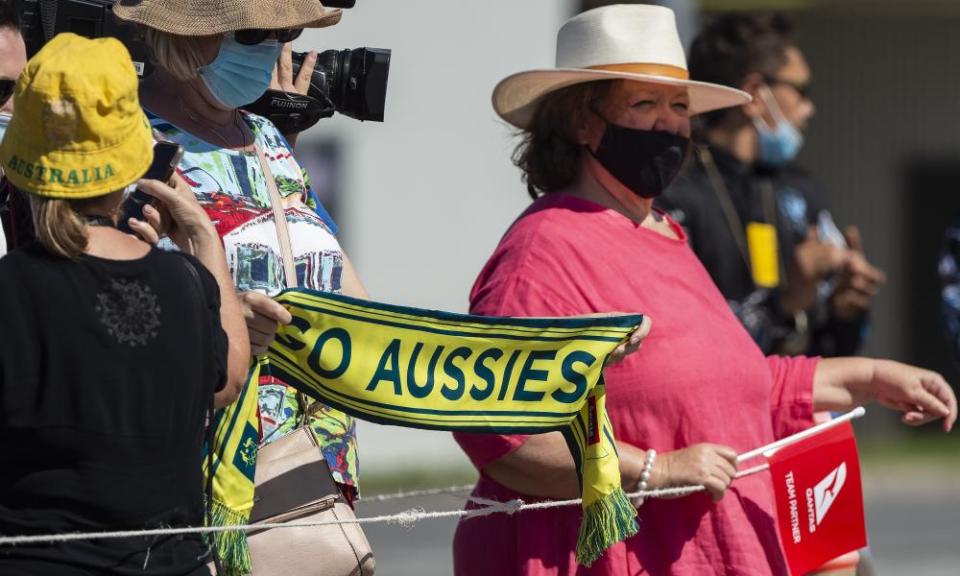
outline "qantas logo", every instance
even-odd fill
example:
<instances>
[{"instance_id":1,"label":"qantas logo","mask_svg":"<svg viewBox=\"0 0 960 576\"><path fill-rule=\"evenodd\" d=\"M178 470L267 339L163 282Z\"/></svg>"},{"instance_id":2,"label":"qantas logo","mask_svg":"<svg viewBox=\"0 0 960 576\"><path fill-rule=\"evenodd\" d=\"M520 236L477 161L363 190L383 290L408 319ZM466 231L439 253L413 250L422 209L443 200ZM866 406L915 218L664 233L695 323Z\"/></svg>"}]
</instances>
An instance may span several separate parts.
<instances>
[{"instance_id":1,"label":"qantas logo","mask_svg":"<svg viewBox=\"0 0 960 576\"><path fill-rule=\"evenodd\" d=\"M845 482L847 475L847 470L846 463L840 463L842 464L832 471L817 484L814 489L814 500L816 525L819 526L839 494Z\"/></svg>"}]
</instances>

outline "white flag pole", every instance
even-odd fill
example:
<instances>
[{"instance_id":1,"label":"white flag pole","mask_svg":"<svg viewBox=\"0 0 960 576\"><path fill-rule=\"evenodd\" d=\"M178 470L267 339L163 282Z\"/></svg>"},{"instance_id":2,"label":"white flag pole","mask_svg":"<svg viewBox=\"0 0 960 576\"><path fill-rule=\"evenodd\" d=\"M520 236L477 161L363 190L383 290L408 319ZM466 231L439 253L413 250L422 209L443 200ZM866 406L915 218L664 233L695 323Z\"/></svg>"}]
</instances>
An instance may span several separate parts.
<instances>
[{"instance_id":1,"label":"white flag pole","mask_svg":"<svg viewBox=\"0 0 960 576\"><path fill-rule=\"evenodd\" d=\"M768 456L768 454L784 447L821 433L840 424L863 416L866 411L864 407L860 406L851 411L826 422L817 425L785 438L779 440L765 446L738 455L737 459L738 463L753 459L761 455Z\"/></svg>"}]
</instances>

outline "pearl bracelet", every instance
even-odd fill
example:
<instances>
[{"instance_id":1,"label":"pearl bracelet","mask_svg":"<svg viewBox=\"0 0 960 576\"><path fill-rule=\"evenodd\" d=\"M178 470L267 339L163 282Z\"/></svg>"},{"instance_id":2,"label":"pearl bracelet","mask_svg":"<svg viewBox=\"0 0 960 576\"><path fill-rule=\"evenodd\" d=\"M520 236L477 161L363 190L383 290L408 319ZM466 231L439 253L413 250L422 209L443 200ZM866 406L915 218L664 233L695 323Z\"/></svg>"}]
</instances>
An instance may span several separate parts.
<instances>
[{"instance_id":1,"label":"pearl bracelet","mask_svg":"<svg viewBox=\"0 0 960 576\"><path fill-rule=\"evenodd\" d=\"M646 454L643 468L641 472L638 488L639 493L647 490L648 484L657 455L657 451L653 449L649 449ZM634 501L634 505L638 508L643 505L645 498L642 496L638 496Z\"/></svg>"}]
</instances>

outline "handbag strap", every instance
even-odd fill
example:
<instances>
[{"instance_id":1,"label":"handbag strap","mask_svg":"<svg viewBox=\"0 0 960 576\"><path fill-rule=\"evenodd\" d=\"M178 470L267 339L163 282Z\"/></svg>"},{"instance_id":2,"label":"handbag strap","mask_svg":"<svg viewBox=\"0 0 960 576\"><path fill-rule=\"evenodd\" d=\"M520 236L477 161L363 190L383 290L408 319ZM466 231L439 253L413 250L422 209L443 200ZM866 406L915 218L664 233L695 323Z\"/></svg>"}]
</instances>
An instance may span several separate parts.
<instances>
[{"instance_id":1,"label":"handbag strap","mask_svg":"<svg viewBox=\"0 0 960 576\"><path fill-rule=\"evenodd\" d=\"M285 210L282 203L282 198L280 194L266 155L259 143L254 143L268 191L277 235L279 241L286 288L295 288L297 280L296 275L296 269Z\"/></svg>"},{"instance_id":2,"label":"handbag strap","mask_svg":"<svg viewBox=\"0 0 960 576\"><path fill-rule=\"evenodd\" d=\"M268 190L280 249L285 278L285 285L288 289L296 287L296 270L291 243L288 223L280 194L266 155L259 143L255 143L255 147ZM306 425L310 416L313 412L310 408L308 400L304 394L298 392L297 396L301 412L301 417L298 427Z\"/></svg>"}]
</instances>

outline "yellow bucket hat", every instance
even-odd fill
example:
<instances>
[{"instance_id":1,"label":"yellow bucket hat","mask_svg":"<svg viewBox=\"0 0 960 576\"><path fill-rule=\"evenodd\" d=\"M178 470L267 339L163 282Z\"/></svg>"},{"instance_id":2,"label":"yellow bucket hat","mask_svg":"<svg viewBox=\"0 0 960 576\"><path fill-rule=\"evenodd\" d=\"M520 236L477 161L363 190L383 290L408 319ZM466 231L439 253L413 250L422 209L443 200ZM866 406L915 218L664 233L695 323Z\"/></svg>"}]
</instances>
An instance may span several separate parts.
<instances>
[{"instance_id":1,"label":"yellow bucket hat","mask_svg":"<svg viewBox=\"0 0 960 576\"><path fill-rule=\"evenodd\" d=\"M12 184L23 191L46 197L69 199L94 198L122 189L143 176L153 160L153 139L149 123L140 106L138 95L138 79L128 51L117 39L107 38L91 40L71 33L64 33L55 37L29 61L17 84L14 95L15 112L0 147L0 163Z\"/></svg>"}]
</instances>

